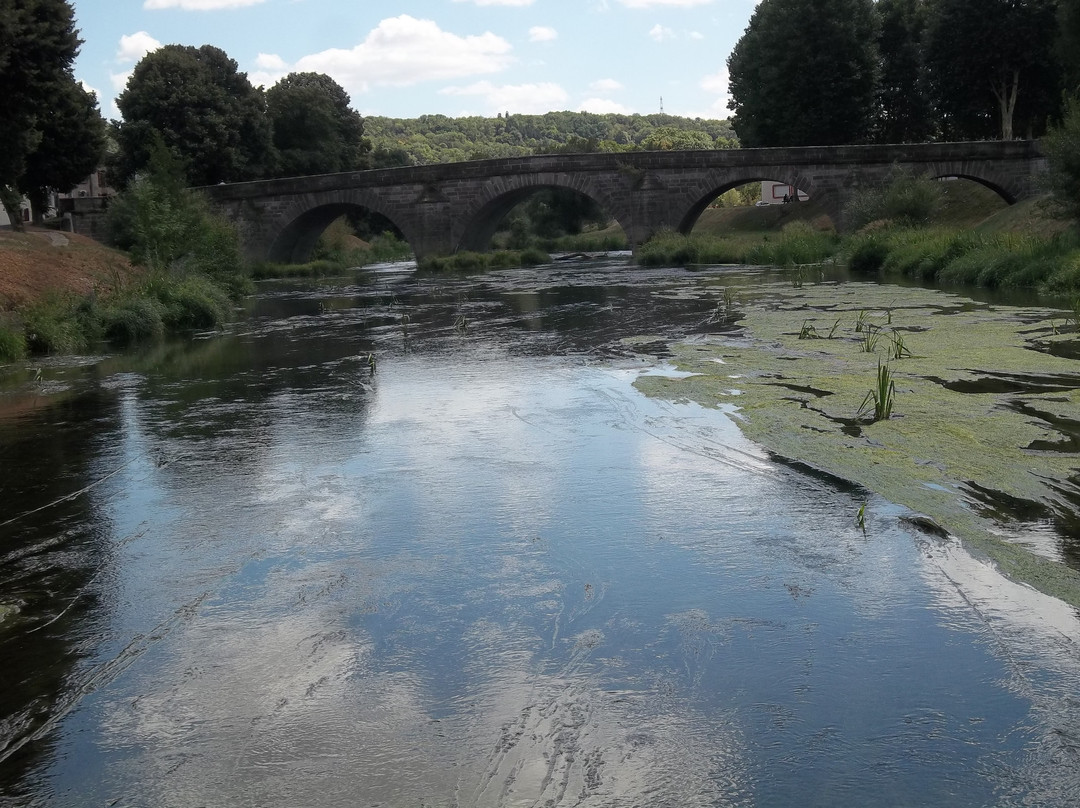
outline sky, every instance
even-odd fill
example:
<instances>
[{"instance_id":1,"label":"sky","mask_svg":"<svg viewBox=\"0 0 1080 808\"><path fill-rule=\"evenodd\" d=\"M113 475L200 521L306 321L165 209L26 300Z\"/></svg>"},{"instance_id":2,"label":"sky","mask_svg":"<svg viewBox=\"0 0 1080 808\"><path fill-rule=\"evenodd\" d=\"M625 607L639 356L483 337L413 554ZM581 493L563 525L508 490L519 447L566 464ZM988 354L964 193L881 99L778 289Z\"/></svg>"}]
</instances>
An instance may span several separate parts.
<instances>
[{"instance_id":1,"label":"sky","mask_svg":"<svg viewBox=\"0 0 1080 808\"><path fill-rule=\"evenodd\" d=\"M165 44L213 45L225 51L254 84L269 87L292 70L330 74L350 94L353 108L363 114L411 119L426 114L494 116L498 113L537 114L555 110L649 114L659 112L689 117L728 118L726 60L749 20L758 0L401 0L395 3L366 0L71 0L83 44L74 68L76 78L97 93L103 116L120 119L115 103L137 61L150 50Z\"/></svg>"}]
</instances>

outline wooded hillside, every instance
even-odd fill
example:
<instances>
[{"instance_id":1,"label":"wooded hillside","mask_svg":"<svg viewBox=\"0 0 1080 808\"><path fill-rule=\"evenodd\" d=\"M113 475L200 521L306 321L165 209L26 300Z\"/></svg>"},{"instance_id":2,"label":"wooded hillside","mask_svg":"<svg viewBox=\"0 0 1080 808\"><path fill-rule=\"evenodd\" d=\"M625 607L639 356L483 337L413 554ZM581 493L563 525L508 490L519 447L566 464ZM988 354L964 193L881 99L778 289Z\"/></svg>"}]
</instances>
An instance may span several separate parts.
<instances>
[{"instance_id":1,"label":"wooded hillside","mask_svg":"<svg viewBox=\"0 0 1080 808\"><path fill-rule=\"evenodd\" d=\"M372 116L364 117L365 135L373 145L375 165L428 164L568 151L574 152L685 148L733 148L738 145L732 128L727 120L693 119L663 114L641 115L603 114L564 111L535 115L499 115L493 118L475 116L456 118L439 115L426 115L412 120Z\"/></svg>"}]
</instances>

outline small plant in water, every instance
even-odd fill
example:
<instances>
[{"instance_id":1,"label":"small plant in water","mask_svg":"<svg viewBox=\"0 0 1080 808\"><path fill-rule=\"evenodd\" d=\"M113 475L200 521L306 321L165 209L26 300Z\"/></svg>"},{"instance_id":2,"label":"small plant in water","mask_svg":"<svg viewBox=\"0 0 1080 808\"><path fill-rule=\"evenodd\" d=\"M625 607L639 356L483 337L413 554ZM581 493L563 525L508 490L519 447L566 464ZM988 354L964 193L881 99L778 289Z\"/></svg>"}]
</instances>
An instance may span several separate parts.
<instances>
[{"instance_id":1,"label":"small plant in water","mask_svg":"<svg viewBox=\"0 0 1080 808\"><path fill-rule=\"evenodd\" d=\"M366 362L369 368L370 373L373 375L376 373L377 365L377 361L375 355L369 352L366 358Z\"/></svg>"},{"instance_id":2,"label":"small plant in water","mask_svg":"<svg viewBox=\"0 0 1080 808\"><path fill-rule=\"evenodd\" d=\"M913 356L911 352L907 347L903 336L900 332L893 330L891 333L890 357L894 359L900 359Z\"/></svg>"},{"instance_id":3,"label":"small plant in water","mask_svg":"<svg viewBox=\"0 0 1080 808\"><path fill-rule=\"evenodd\" d=\"M457 315L454 322L454 330L460 333L465 333L468 329L468 319L463 315Z\"/></svg>"},{"instance_id":4,"label":"small plant in water","mask_svg":"<svg viewBox=\"0 0 1080 808\"><path fill-rule=\"evenodd\" d=\"M866 504L864 501L858 510L856 517L856 522L858 526L862 531L865 536L866 534L866 527L865 518Z\"/></svg>"},{"instance_id":5,"label":"small plant in water","mask_svg":"<svg viewBox=\"0 0 1080 808\"><path fill-rule=\"evenodd\" d=\"M880 328L871 324L866 324L862 344L862 351L871 353L875 351L880 338Z\"/></svg>"},{"instance_id":6,"label":"small plant in water","mask_svg":"<svg viewBox=\"0 0 1080 808\"><path fill-rule=\"evenodd\" d=\"M892 412L895 393L895 383L892 379L888 364L882 365L879 360L876 386L867 393L857 413L856 418L868 418L870 423L890 419Z\"/></svg>"},{"instance_id":7,"label":"small plant in water","mask_svg":"<svg viewBox=\"0 0 1080 808\"><path fill-rule=\"evenodd\" d=\"M839 327L841 322L841 318L837 318L830 330L828 334L827 339L833 339Z\"/></svg>"},{"instance_id":8,"label":"small plant in water","mask_svg":"<svg viewBox=\"0 0 1080 808\"><path fill-rule=\"evenodd\" d=\"M798 340L811 339L818 339L822 338L817 334L815 327L808 320L804 320L803 324L798 336Z\"/></svg>"},{"instance_id":9,"label":"small plant in water","mask_svg":"<svg viewBox=\"0 0 1080 808\"><path fill-rule=\"evenodd\" d=\"M797 267L792 274L792 284L794 288L802 288L805 280L805 270L801 267Z\"/></svg>"},{"instance_id":10,"label":"small plant in water","mask_svg":"<svg viewBox=\"0 0 1080 808\"><path fill-rule=\"evenodd\" d=\"M860 333L870 327L866 310L860 310L855 323L855 329L856 333Z\"/></svg>"}]
</instances>

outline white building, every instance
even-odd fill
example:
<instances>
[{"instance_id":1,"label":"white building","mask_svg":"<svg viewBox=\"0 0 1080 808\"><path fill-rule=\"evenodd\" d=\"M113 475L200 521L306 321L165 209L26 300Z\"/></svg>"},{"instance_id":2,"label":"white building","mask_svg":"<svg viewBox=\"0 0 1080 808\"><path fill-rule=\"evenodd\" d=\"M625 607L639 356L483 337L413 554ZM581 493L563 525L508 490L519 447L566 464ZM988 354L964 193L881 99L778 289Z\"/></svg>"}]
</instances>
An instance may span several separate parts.
<instances>
[{"instance_id":1,"label":"white building","mask_svg":"<svg viewBox=\"0 0 1080 808\"><path fill-rule=\"evenodd\" d=\"M761 184L761 200L766 204L782 204L786 202L794 200L797 192L799 201L807 201L809 198L806 192L798 191L792 186L783 183L772 181L763 181Z\"/></svg>"}]
</instances>

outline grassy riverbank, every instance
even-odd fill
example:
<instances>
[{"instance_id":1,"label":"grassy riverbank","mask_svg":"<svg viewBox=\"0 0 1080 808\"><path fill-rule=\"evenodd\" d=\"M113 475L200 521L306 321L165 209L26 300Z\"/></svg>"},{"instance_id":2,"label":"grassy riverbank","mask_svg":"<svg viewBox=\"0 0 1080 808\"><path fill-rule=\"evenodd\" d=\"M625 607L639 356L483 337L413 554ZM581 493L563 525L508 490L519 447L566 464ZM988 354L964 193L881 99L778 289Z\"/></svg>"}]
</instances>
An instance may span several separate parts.
<instances>
[{"instance_id":1,"label":"grassy riverbank","mask_svg":"<svg viewBox=\"0 0 1080 808\"><path fill-rule=\"evenodd\" d=\"M1075 446L1080 437L1080 393L1075 356L1080 354L1080 332L1071 313L1061 310L988 305L942 291L868 283L808 282L797 287L787 277L732 274L724 287L715 287L717 333L672 347L677 367L694 375L680 379L643 375L637 385L649 395L737 408L732 416L750 438L779 456L861 486L930 519L1008 575L1076 606L1080 606L1080 573L1062 561L1065 554L1076 560L1078 548L1054 538L1048 526L1055 525L1059 536L1074 537L1080 503ZM876 420L862 407L876 386L878 367L888 367L893 381L891 417Z\"/></svg>"},{"instance_id":2,"label":"grassy riverbank","mask_svg":"<svg viewBox=\"0 0 1080 808\"><path fill-rule=\"evenodd\" d=\"M33 354L64 354L89 352L104 341L118 346L157 338L164 334L183 330L212 328L232 317L234 297L243 285L236 278L215 279L202 272L177 267L167 272L136 266L126 253L106 247L84 237L43 228L29 228L26 232L0 231L0 363L12 362Z\"/></svg>"},{"instance_id":3,"label":"grassy riverbank","mask_svg":"<svg viewBox=\"0 0 1080 808\"><path fill-rule=\"evenodd\" d=\"M938 183L938 199L929 221L916 226L902 221L875 221L858 233L840 238L835 235L828 217L812 202L756 208L719 208L706 210L690 236L663 232L638 250L638 261L646 265L736 264L783 266L835 261L857 272L952 285L1029 289L1069 298L1080 296L1080 232L1050 213L1047 199L1035 199L1008 206L990 190L969 182Z\"/></svg>"}]
</instances>

